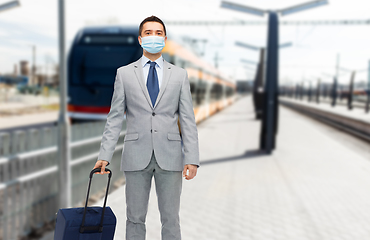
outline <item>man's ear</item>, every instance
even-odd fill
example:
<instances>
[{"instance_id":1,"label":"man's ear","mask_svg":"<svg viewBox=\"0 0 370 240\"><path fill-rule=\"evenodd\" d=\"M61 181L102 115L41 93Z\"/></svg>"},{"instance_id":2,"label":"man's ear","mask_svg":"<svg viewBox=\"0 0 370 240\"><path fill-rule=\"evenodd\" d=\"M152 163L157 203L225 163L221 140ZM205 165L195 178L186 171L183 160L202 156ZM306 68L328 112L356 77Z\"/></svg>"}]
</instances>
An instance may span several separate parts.
<instances>
[{"instance_id":1,"label":"man's ear","mask_svg":"<svg viewBox=\"0 0 370 240\"><path fill-rule=\"evenodd\" d=\"M142 37L138 36L138 40L140 45L141 45L141 38Z\"/></svg>"}]
</instances>

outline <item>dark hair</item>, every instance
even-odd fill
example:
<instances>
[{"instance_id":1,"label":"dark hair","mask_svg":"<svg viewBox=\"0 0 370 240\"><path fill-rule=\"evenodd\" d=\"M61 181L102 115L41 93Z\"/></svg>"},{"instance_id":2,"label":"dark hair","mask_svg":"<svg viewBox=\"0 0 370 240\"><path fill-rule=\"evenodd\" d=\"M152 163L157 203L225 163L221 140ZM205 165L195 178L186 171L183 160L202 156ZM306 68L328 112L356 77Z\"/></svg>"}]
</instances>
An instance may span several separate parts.
<instances>
[{"instance_id":1,"label":"dark hair","mask_svg":"<svg viewBox=\"0 0 370 240\"><path fill-rule=\"evenodd\" d=\"M162 20L157 17L153 15L151 16L146 18L140 23L139 30L139 36L141 36L142 28L143 30L143 25L147 22L160 22L158 23L162 24L164 31L165 37L166 35L166 29L164 24Z\"/></svg>"}]
</instances>

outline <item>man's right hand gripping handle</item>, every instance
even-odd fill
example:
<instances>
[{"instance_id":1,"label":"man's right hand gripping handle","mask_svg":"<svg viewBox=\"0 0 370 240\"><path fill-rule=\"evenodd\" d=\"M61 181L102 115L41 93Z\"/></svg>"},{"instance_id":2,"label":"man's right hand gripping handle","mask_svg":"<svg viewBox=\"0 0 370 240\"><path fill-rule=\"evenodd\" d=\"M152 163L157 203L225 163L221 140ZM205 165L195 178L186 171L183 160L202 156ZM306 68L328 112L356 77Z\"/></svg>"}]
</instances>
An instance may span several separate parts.
<instances>
[{"instance_id":1,"label":"man's right hand gripping handle","mask_svg":"<svg viewBox=\"0 0 370 240\"><path fill-rule=\"evenodd\" d=\"M108 161L104 160L98 160L95 165L94 168L94 169L99 168L101 168L101 172L97 172L93 174L109 174L109 172L105 171L105 167L108 165Z\"/></svg>"}]
</instances>

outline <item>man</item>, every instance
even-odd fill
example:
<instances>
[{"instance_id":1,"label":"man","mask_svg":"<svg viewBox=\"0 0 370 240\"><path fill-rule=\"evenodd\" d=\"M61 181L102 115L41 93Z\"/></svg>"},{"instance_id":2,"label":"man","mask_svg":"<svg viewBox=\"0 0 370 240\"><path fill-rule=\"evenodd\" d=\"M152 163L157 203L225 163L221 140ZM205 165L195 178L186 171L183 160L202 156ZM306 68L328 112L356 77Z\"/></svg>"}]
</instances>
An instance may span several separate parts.
<instances>
[{"instance_id":1,"label":"man","mask_svg":"<svg viewBox=\"0 0 370 240\"><path fill-rule=\"evenodd\" d=\"M126 240L144 240L146 233L145 222L152 179L154 175L162 227L161 232L162 240L181 240L181 235L179 218L180 198L182 186L182 177L188 180L195 178L199 164L199 151L198 138L187 71L164 60L162 56L162 50L167 40L165 24L158 18L152 15L140 23L138 40L143 49L143 55L139 60L117 69L112 100L103 135L98 158L94 168L101 168L101 172L96 174L105 174L105 168L110 163L121 129L125 110L126 114L127 131L124 140L124 147L121 160L121 171L124 171L126 180L126 202L127 206L126 235ZM179 118L181 134L177 123ZM183 141L184 157L182 153L182 145Z\"/></svg>"}]
</instances>

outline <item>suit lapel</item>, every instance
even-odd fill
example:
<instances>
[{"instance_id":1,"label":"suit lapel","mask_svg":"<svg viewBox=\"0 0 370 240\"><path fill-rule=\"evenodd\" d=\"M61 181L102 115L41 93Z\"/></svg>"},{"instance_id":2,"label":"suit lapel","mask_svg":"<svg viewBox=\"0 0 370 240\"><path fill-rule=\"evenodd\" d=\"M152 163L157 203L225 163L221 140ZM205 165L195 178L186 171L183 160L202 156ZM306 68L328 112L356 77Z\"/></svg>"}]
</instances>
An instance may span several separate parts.
<instances>
[{"instance_id":1,"label":"suit lapel","mask_svg":"<svg viewBox=\"0 0 370 240\"><path fill-rule=\"evenodd\" d=\"M148 102L152 109L154 109L152 105L152 103L149 94L148 90L144 83L145 82L144 79L142 65L141 66L142 56L140 59L136 61L134 65L134 69L136 77L145 96Z\"/></svg>"},{"instance_id":2,"label":"suit lapel","mask_svg":"<svg viewBox=\"0 0 370 240\"><path fill-rule=\"evenodd\" d=\"M134 63L134 70L136 77L145 96L151 108L154 109L158 104L165 90L171 75L171 67L168 62L164 59L163 68L163 76L162 83L154 106L153 108L152 104L148 90L145 84L142 67L141 64L142 57Z\"/></svg>"}]
</instances>

